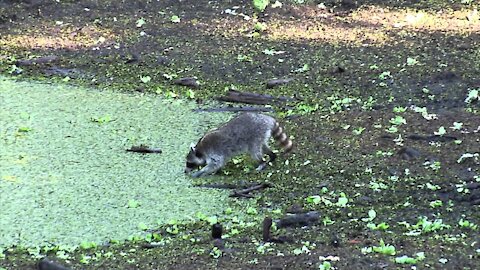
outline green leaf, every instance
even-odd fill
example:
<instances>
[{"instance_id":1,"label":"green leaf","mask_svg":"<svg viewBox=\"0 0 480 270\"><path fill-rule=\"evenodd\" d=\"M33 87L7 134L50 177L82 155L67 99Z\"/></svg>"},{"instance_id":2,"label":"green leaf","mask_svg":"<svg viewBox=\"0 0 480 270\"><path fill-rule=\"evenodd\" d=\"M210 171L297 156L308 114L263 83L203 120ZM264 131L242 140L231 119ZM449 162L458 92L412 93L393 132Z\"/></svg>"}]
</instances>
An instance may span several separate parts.
<instances>
[{"instance_id":1,"label":"green leaf","mask_svg":"<svg viewBox=\"0 0 480 270\"><path fill-rule=\"evenodd\" d=\"M253 0L253 5L256 10L260 12L264 12L264 11L268 5L269 4L269 0Z\"/></svg>"},{"instance_id":2,"label":"green leaf","mask_svg":"<svg viewBox=\"0 0 480 270\"><path fill-rule=\"evenodd\" d=\"M171 22L174 23L179 23L180 21L180 17L176 15L173 15L171 18Z\"/></svg>"},{"instance_id":3,"label":"green leaf","mask_svg":"<svg viewBox=\"0 0 480 270\"><path fill-rule=\"evenodd\" d=\"M136 23L136 27L140 28L141 27L147 22L142 18L141 18L137 20Z\"/></svg>"},{"instance_id":4,"label":"green leaf","mask_svg":"<svg viewBox=\"0 0 480 270\"><path fill-rule=\"evenodd\" d=\"M136 208L140 206L140 203L137 201L133 199L130 199L127 204L127 207L130 208Z\"/></svg>"}]
</instances>

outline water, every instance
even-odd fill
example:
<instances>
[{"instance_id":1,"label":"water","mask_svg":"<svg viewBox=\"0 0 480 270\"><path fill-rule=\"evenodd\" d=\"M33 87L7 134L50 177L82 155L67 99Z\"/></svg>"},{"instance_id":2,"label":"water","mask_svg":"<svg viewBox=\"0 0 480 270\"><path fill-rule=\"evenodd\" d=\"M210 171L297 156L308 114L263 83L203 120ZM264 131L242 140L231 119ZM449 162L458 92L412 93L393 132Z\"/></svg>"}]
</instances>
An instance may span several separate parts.
<instances>
[{"instance_id":1,"label":"water","mask_svg":"<svg viewBox=\"0 0 480 270\"><path fill-rule=\"evenodd\" d=\"M183 174L184 158L191 142L195 142L204 131L226 120L223 115L191 113L195 103L181 100L164 100L154 95L129 94L80 88L69 86L16 81L0 76L0 247L18 246L38 246L49 244L76 245L83 241L103 242L111 239L122 240L142 232L138 225L143 222L150 228L173 219L190 221L198 211L211 216L224 208L228 194L219 190L192 188L191 179ZM128 147L142 144L162 148L163 154L144 154L125 152ZM130 199L141 204L134 208L126 207Z\"/></svg>"}]
</instances>

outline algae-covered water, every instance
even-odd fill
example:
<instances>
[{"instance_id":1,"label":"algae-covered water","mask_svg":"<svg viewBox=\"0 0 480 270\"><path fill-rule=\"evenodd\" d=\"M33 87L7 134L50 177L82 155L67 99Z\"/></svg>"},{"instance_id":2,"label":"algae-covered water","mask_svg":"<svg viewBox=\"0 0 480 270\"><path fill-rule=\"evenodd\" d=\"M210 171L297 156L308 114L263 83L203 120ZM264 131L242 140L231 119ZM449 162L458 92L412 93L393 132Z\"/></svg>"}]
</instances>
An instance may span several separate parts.
<instances>
[{"instance_id":1,"label":"algae-covered water","mask_svg":"<svg viewBox=\"0 0 480 270\"><path fill-rule=\"evenodd\" d=\"M76 245L84 241L102 242L113 239L120 240L141 232L139 224L143 223L150 228L173 219L186 220L194 217L196 213L215 214L226 201L227 194L219 191L192 187L191 180L183 174L184 159L190 143L196 141L202 132L224 120L220 115L191 113L194 103L180 100L164 100L154 95L137 95L77 88L70 86L15 81L0 76L0 248L14 245L25 246L36 246L48 244ZM125 152L128 147L141 144L162 148L163 154L144 154Z\"/></svg>"}]
</instances>

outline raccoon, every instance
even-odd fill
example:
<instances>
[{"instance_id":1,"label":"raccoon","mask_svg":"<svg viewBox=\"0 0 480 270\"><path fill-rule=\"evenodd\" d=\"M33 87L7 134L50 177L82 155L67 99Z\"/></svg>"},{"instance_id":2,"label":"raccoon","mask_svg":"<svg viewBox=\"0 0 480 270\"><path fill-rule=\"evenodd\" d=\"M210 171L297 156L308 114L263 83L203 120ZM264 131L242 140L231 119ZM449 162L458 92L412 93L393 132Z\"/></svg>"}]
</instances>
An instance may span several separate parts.
<instances>
[{"instance_id":1,"label":"raccoon","mask_svg":"<svg viewBox=\"0 0 480 270\"><path fill-rule=\"evenodd\" d=\"M189 173L199 167L206 166L196 172L192 173L192 177L199 177L213 174L221 168L234 156L248 152L259 164L256 170L258 171L262 170L267 166L267 162L263 160L264 153L269 156L269 162L273 162L276 158L276 154L272 152L268 146L268 142L271 136L280 144L286 153L292 150L293 144L276 120L272 117L267 115L254 113L243 113L234 118L222 126L207 133L198 141L196 145L192 145L190 150L186 158L186 164L185 173Z\"/></svg>"}]
</instances>

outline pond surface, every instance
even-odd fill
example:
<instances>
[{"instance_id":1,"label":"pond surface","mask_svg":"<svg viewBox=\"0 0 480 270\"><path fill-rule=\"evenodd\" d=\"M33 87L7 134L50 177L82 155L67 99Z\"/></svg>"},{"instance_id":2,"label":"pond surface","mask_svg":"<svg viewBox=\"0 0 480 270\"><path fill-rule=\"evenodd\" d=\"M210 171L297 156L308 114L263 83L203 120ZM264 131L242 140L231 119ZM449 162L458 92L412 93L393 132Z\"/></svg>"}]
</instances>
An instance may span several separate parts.
<instances>
[{"instance_id":1,"label":"pond surface","mask_svg":"<svg viewBox=\"0 0 480 270\"><path fill-rule=\"evenodd\" d=\"M103 242L110 239L121 240L142 232L138 225L142 223L150 228L173 219L188 220L198 212L210 215L222 210L228 196L225 192L191 187L191 179L183 174L184 158L191 142L196 142L203 132L225 120L225 115L191 113L195 103L178 100L164 100L154 95L127 94L78 88L70 86L15 81L0 76L0 247L15 245L30 246L49 244L76 245L83 241ZM162 154L145 154L126 152L131 146L141 144L161 148Z\"/></svg>"}]
</instances>

